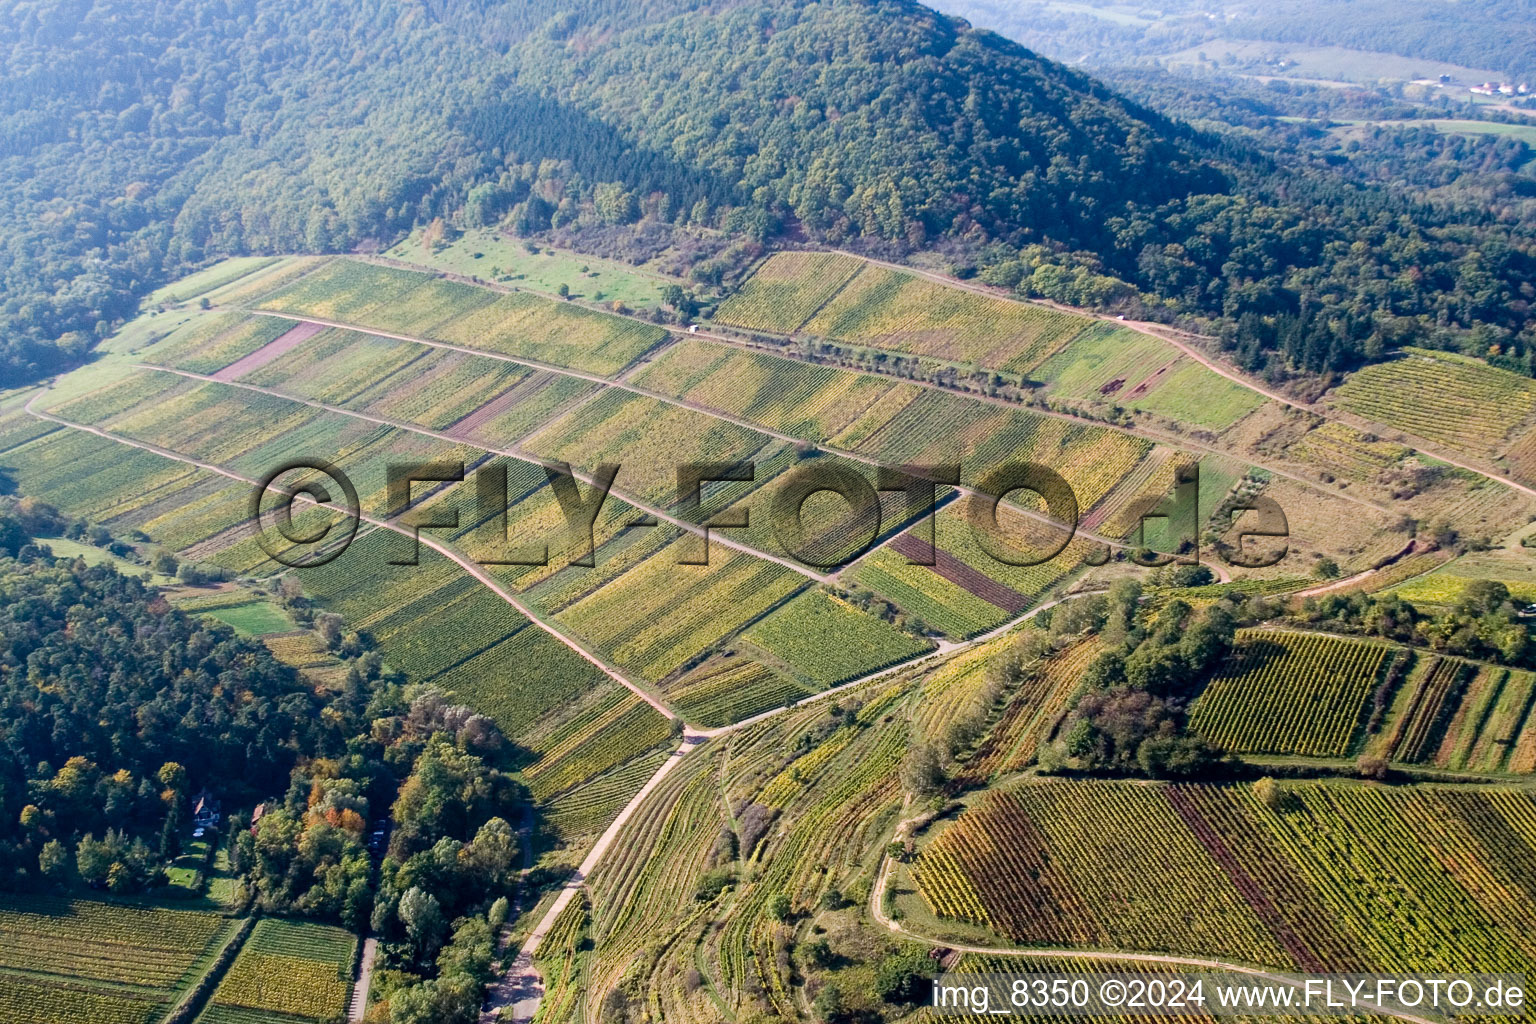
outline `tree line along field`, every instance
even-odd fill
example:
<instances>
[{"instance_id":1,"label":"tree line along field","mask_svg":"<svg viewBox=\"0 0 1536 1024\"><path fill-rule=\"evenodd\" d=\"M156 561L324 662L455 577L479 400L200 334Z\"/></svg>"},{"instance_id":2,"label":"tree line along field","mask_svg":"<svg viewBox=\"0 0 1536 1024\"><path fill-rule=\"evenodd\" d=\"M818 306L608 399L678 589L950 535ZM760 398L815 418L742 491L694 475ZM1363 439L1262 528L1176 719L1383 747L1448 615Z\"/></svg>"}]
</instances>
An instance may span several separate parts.
<instances>
[{"instance_id":1,"label":"tree line along field","mask_svg":"<svg viewBox=\"0 0 1536 1024\"><path fill-rule=\"evenodd\" d=\"M7 895L0 899L0 1016L21 1024L153 1024L163 1018L182 993L210 964L214 954L234 931L234 923L214 913L142 904L63 899L59 897Z\"/></svg>"},{"instance_id":2,"label":"tree line along field","mask_svg":"<svg viewBox=\"0 0 1536 1024\"><path fill-rule=\"evenodd\" d=\"M1205 955L1308 971L1413 971L1453 962L1485 970L1522 970L1533 954L1529 891L1536 840L1536 806L1526 791L1494 788L1379 788L1350 783L1287 783L1276 807L1264 803L1245 785L1139 785L1116 782L1045 780L990 793L923 848L912 870L922 899L936 917L974 924L1023 945L1071 945Z\"/></svg>"}]
</instances>

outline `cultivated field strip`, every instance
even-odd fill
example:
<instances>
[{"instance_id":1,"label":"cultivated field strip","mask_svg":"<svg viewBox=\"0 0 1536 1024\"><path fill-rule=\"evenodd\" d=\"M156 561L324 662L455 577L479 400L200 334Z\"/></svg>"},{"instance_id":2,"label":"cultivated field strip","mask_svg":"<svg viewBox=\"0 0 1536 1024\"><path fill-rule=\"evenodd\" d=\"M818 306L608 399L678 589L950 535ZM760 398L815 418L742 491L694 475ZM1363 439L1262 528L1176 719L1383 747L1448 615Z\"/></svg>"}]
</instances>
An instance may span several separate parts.
<instances>
[{"instance_id":1,"label":"cultivated field strip","mask_svg":"<svg viewBox=\"0 0 1536 1024\"><path fill-rule=\"evenodd\" d=\"M174 998L226 932L230 923L216 914L156 906L39 896L10 896L0 900L0 1014L5 1020L35 1024L151 1024L164 1016Z\"/></svg>"},{"instance_id":2,"label":"cultivated field strip","mask_svg":"<svg viewBox=\"0 0 1536 1024\"><path fill-rule=\"evenodd\" d=\"M530 440L530 444L539 449L539 455L546 457L568 455L575 461L575 455L590 453L591 445L586 443L592 434L592 429L579 429L583 420L590 420L594 423L600 423L613 418L613 413L607 412L610 407L617 413L635 405L638 400L633 396L645 393L642 389L630 387L625 389L633 393L616 404L610 401L606 407L600 402L595 406L590 400L572 415L579 418L566 427L561 427L559 420L547 423L540 433ZM338 388L332 385L325 385L326 376L323 371L318 373L313 372L313 368L308 368L311 372L303 372L306 368L304 363L296 363L292 370L284 371L290 380L303 379L305 392L313 394L318 390L328 390L340 397L358 392L362 387L363 382L359 378L359 384ZM1002 621L1004 617L994 613L978 618L973 615L963 622L949 620L942 628L954 635L973 635ZM1059 448L1052 448L1030 453L1049 464L1059 457L1067 460L1073 465L1093 465L1093 459L1084 457L1084 453L1076 450L1066 451ZM936 420L950 415L954 408L964 408L964 400L953 400L963 404L953 408L944 401L946 396L931 394L922 396L930 408L925 417ZM583 439L582 453L575 453L563 451L560 446L562 431L566 434ZM935 586L941 589L951 586L941 577L935 577L930 574L919 574L918 578L931 588ZM349 367L355 364L358 360L339 358L349 351L344 344L342 348L336 349L338 356L330 359L340 367ZM873 378L862 377L839 371L844 379L855 382L867 380L877 383L881 389L888 389L888 385ZM1081 430L1081 428L1072 427L1063 421L1038 421L1044 425L1050 427L1050 432L1059 432L1059 428L1065 427L1069 430ZM696 415L688 411L692 407L692 403L677 401L678 416ZM655 506L645 506L623 491L618 491L616 496L626 499L635 504L639 504L653 512L658 511ZM1000 603L1005 613L1012 611L1019 599L1005 599ZM393 425L410 428L415 426L380 416L370 418L376 421L387 421ZM975 433L980 437L993 425L989 422L985 424L978 424ZM700 427L694 426L686 431L686 436L695 437L700 436ZM816 576L796 561L792 566L805 575ZM773 360L775 364L787 367L798 367L798 364L783 360ZM659 498L662 489L665 485L663 481L658 480L653 489ZM509 454L526 459L530 458L522 453L503 449L501 454ZM664 354L661 361L664 363L678 348L674 347ZM648 422L655 422L655 413L650 413L645 417ZM1008 594L1007 587L997 589L997 594ZM936 620L945 620L946 616L942 612L935 616ZM448 440L439 432L430 432L440 439ZM760 550L762 549L742 546L744 550ZM1060 441L1046 442L1053 445L1060 445ZM711 415L719 415L716 410L710 409ZM1118 435L1104 434L1105 437L1113 438ZM904 603L914 603L910 597ZM258 385L246 384L243 386L254 387ZM856 454L852 454L853 458L861 458ZM731 542L727 541L727 546L734 546ZM933 400L938 400L940 404L935 405ZM357 337L354 333L347 337ZM680 420L680 425L688 421ZM608 396L599 396L600 400ZM322 403L322 407L330 408ZM786 437L790 435L774 435ZM366 417L369 414L359 414ZM875 461L864 456L869 461ZM735 422L734 418L729 422Z\"/></svg>"},{"instance_id":3,"label":"cultivated field strip","mask_svg":"<svg viewBox=\"0 0 1536 1024\"><path fill-rule=\"evenodd\" d=\"M1321 635L1265 630L1241 630L1229 664L1215 676L1192 707L1190 727L1215 745L1237 752L1329 756L1346 756L1362 719L1362 712L1393 649L1385 645Z\"/></svg>"},{"instance_id":4,"label":"cultivated field strip","mask_svg":"<svg viewBox=\"0 0 1536 1024\"><path fill-rule=\"evenodd\" d=\"M990 794L923 851L913 872L933 913L982 925L1023 944L1072 945L1192 954L1311 971L1416 971L1451 962L1477 965L1477 970L1520 970L1536 953L1536 908L1522 895L1536 880L1536 802L1523 790L1424 788L1393 790L1349 784L1289 784L1281 807L1268 807L1243 786L1143 785L1116 782L1044 780Z\"/></svg>"},{"instance_id":5,"label":"cultivated field strip","mask_svg":"<svg viewBox=\"0 0 1536 1024\"><path fill-rule=\"evenodd\" d=\"M816 581L827 581L827 577L797 561L768 553L678 517L659 505L648 503L615 486L609 491L612 497L686 532L702 537L708 533L710 542L773 562ZM268 396L337 415L430 438L452 445L463 446L464 442L455 435L406 421L371 415L313 400L285 394L277 390L239 382L218 382L226 386ZM543 467L545 460L525 451L513 449L481 449L481 454L495 454L533 466ZM145 368L213 383L211 378L182 371L146 366ZM572 466L572 475L586 486L594 485L595 479L591 474ZM562 454L557 440L546 449L554 453L552 459Z\"/></svg>"},{"instance_id":6,"label":"cultivated field strip","mask_svg":"<svg viewBox=\"0 0 1536 1024\"><path fill-rule=\"evenodd\" d=\"M671 709L642 687L533 612L473 561L426 535L420 535L420 544L434 550L455 562L495 592L515 609L572 650L641 698L666 717L676 717ZM142 449L171 460L195 465L199 468L253 485L258 481L216 465L205 463L166 449L140 441L131 440L94 427L70 422L29 407L28 413L126 445ZM414 532L396 524L383 521L363 513L359 517L362 521L408 536Z\"/></svg>"},{"instance_id":7,"label":"cultivated field strip","mask_svg":"<svg viewBox=\"0 0 1536 1024\"><path fill-rule=\"evenodd\" d=\"M197 1019L200 1024L241 1024L259 1015L263 1019L330 1022L344 1014L351 992L352 961L358 938L345 929L306 922L294 922L269 918L258 921L235 960L215 990L208 1005Z\"/></svg>"},{"instance_id":8,"label":"cultivated field strip","mask_svg":"<svg viewBox=\"0 0 1536 1024\"><path fill-rule=\"evenodd\" d=\"M1536 416L1536 386L1530 380L1464 357L1408 347L1400 359L1371 365L1349 376L1333 393L1342 408L1466 454L1485 459L1492 457L1515 428Z\"/></svg>"}]
</instances>

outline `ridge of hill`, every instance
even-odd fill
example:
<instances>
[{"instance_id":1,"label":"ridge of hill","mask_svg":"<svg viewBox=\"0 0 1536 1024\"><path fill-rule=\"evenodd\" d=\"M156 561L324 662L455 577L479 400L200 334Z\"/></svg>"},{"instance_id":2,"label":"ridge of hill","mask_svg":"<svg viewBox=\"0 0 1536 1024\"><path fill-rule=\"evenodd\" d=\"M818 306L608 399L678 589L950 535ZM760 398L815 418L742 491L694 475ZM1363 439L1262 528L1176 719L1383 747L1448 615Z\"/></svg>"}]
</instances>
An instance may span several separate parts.
<instances>
[{"instance_id":1,"label":"ridge of hill","mask_svg":"<svg viewBox=\"0 0 1536 1024\"><path fill-rule=\"evenodd\" d=\"M1418 192L1358 187L1323 171L1279 168L1235 139L1211 137L1137 106L1102 84L997 37L904 0L730 3L426 4L232 5L186 0L150 9L111 0L96 5L12 3L0 20L0 223L7 242L0 321L5 381L16 384L71 364L131 313L135 297L220 253L367 248L443 217L461 227L504 224L523 234L573 229L639 259L659 236L705 237L700 280L717 283L741 267L766 238L797 233L894 257L922 253L1027 294L1169 318L1181 313L1216 319L1247 369L1337 371L1400 344L1495 344L1516 360L1531 348L1521 284L1533 266L1529 228L1485 210L1429 204ZM1382 288L1407 274L1423 286Z\"/></svg>"}]
</instances>

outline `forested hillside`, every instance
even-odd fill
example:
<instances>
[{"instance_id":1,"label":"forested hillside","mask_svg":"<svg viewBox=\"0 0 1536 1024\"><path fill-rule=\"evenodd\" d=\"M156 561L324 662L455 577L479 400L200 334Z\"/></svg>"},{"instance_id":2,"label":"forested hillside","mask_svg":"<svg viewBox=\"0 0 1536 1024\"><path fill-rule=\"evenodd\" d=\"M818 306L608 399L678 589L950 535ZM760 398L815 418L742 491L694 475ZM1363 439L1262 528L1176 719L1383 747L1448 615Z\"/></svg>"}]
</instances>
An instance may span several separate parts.
<instances>
[{"instance_id":1,"label":"forested hillside","mask_svg":"<svg viewBox=\"0 0 1536 1024\"><path fill-rule=\"evenodd\" d=\"M347 249L446 215L469 227L502 222L525 233L576 225L709 228L752 244L781 235L900 254L936 248L957 268L1027 294L1169 318L1184 313L1215 319L1249 368L1337 370L1405 342L1488 348L1518 360L1528 354L1532 239L1519 206L1459 208L1412 192L1351 184L1325 171L1283 167L1235 142L1204 136L1131 103L1092 79L905 0L708 4L684 0L389 5L188 0L151 7L110 0L94 4L13 4L0 15L0 195L6 255L0 318L6 381L26 380L76 359L153 284L222 252Z\"/></svg>"}]
</instances>

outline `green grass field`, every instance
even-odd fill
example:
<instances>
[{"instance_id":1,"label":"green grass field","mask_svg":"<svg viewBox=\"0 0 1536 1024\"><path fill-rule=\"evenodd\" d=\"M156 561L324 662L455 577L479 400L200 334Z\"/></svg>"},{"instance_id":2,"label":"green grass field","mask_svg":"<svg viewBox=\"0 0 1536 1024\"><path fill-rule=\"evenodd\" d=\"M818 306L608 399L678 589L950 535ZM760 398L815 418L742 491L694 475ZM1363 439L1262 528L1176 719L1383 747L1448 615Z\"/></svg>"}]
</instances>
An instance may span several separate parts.
<instances>
[{"instance_id":1,"label":"green grass field","mask_svg":"<svg viewBox=\"0 0 1536 1024\"><path fill-rule=\"evenodd\" d=\"M237 280L265 269L278 262L279 257L231 257L152 292L145 300L145 306L184 303L231 284Z\"/></svg>"},{"instance_id":2,"label":"green grass field","mask_svg":"<svg viewBox=\"0 0 1536 1024\"><path fill-rule=\"evenodd\" d=\"M627 264L538 245L538 254L529 252L527 243L487 229L469 231L442 247L426 246L419 230L382 255L435 270L473 277L555 295L563 284L573 299L606 303L618 301L635 308L649 308L660 304L662 287L679 281L653 272L639 270Z\"/></svg>"},{"instance_id":3,"label":"green grass field","mask_svg":"<svg viewBox=\"0 0 1536 1024\"><path fill-rule=\"evenodd\" d=\"M63 538L41 538L40 543L47 546L56 557L74 559L83 557L88 565L114 565L121 573L148 578L152 575L148 567L117 556L99 547ZM167 577L155 576L156 582L165 581Z\"/></svg>"},{"instance_id":4,"label":"green grass field","mask_svg":"<svg viewBox=\"0 0 1536 1024\"><path fill-rule=\"evenodd\" d=\"M203 613L231 626L241 635L254 636L291 631L295 625L284 612L266 601L254 601L247 603L213 609Z\"/></svg>"}]
</instances>

